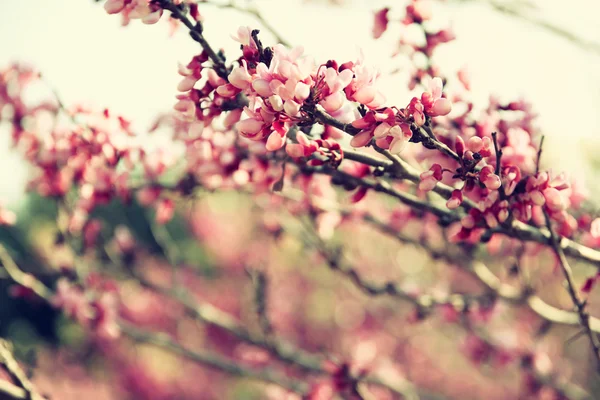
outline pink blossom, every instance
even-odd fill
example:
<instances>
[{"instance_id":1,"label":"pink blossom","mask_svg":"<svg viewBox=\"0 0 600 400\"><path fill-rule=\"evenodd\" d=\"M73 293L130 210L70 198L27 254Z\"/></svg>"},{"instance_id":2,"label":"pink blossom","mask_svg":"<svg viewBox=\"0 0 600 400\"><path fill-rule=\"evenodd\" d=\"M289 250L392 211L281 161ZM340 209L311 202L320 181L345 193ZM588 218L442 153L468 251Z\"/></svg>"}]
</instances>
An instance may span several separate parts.
<instances>
[{"instance_id":1,"label":"pink blossom","mask_svg":"<svg viewBox=\"0 0 600 400\"><path fill-rule=\"evenodd\" d=\"M421 99L426 114L432 117L445 115L449 114L452 108L452 104L448 99L441 97L442 95L443 84L441 78L437 77L431 80L429 84L429 91L422 94Z\"/></svg>"},{"instance_id":2,"label":"pink blossom","mask_svg":"<svg viewBox=\"0 0 600 400\"><path fill-rule=\"evenodd\" d=\"M436 185L436 184L442 180L442 169L441 165L437 164L433 164L428 171L424 172L420 175L420 181L418 186L419 190L426 191L431 191Z\"/></svg>"},{"instance_id":3,"label":"pink blossom","mask_svg":"<svg viewBox=\"0 0 600 400\"><path fill-rule=\"evenodd\" d=\"M451 209L455 209L459 207L461 204L463 200L463 195L461 190L453 190L451 196L448 200L446 204L447 208Z\"/></svg>"},{"instance_id":4,"label":"pink blossom","mask_svg":"<svg viewBox=\"0 0 600 400\"><path fill-rule=\"evenodd\" d=\"M376 39L380 38L387 28L388 22L388 16L389 8L383 8L375 13L374 18L374 23L372 31L373 31L373 37Z\"/></svg>"}]
</instances>

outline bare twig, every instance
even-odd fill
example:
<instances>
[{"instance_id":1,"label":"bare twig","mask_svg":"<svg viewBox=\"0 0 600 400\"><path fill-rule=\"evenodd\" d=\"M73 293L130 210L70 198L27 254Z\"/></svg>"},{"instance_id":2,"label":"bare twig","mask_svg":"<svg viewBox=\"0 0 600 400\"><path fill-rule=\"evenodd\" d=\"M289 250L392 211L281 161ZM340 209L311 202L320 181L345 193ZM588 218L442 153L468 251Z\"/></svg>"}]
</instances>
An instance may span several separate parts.
<instances>
[{"instance_id":1,"label":"bare twig","mask_svg":"<svg viewBox=\"0 0 600 400\"><path fill-rule=\"evenodd\" d=\"M305 383L292 379L268 369L250 369L216 355L203 352L193 351L182 346L165 334L143 331L131 325L120 322L120 328L124 333L136 341L151 344L157 346L195 362L226 373L264 382L272 383L297 393L301 394L305 394L308 388Z\"/></svg>"},{"instance_id":2,"label":"bare twig","mask_svg":"<svg viewBox=\"0 0 600 400\"><path fill-rule=\"evenodd\" d=\"M52 295L51 291L43 284L33 276L30 274L25 273L21 271L4 246L0 243L0 262L12 280L16 283L31 290L41 298L49 301Z\"/></svg>"},{"instance_id":3,"label":"bare twig","mask_svg":"<svg viewBox=\"0 0 600 400\"><path fill-rule=\"evenodd\" d=\"M291 46L282 36L272 24L266 19L265 19L258 10L259 9L247 7L245 8L237 6L234 2L230 2L223 4L219 4L212 2L208 2L206 1L199 4L205 5L209 5L224 9L232 9L241 13L252 15L266 30L270 32L278 43L282 44L287 47Z\"/></svg>"},{"instance_id":4,"label":"bare twig","mask_svg":"<svg viewBox=\"0 0 600 400\"><path fill-rule=\"evenodd\" d=\"M4 380L0 380L0 400L27 400L27 394L25 390L9 382Z\"/></svg>"},{"instance_id":5,"label":"bare twig","mask_svg":"<svg viewBox=\"0 0 600 400\"><path fill-rule=\"evenodd\" d=\"M395 190L386 182L372 182L350 176L346 174L351 182L389 195L414 208L430 212L451 222L461 217L447 209L417 201L413 196ZM516 220L512 220L509 226L503 225L491 230L490 233L498 233L524 241L531 241L547 245L551 239L549 229L537 228ZM596 268L600 268L600 251L588 247L565 238L558 244L566 254L580 260L593 264ZM345 124L317 109L316 115L319 122L336 127L351 135L355 135L359 131L350 124ZM451 194L453 189L445 185L438 183L433 190L447 199ZM407 170L401 178L418 182L418 174ZM466 199L461 205L467 211L475 205ZM316 172L326 173L333 176L335 172L324 169Z\"/></svg>"},{"instance_id":6,"label":"bare twig","mask_svg":"<svg viewBox=\"0 0 600 400\"><path fill-rule=\"evenodd\" d=\"M4 340L0 340L0 363L13 380L23 391L24 396L23 399L32 400L42 400L44 399L37 391L15 359L12 353L12 349L10 344ZM13 390L11 394L19 395L22 393Z\"/></svg>"},{"instance_id":7,"label":"bare twig","mask_svg":"<svg viewBox=\"0 0 600 400\"><path fill-rule=\"evenodd\" d=\"M590 326L590 316L585 309L586 303L580 298L574 285L571 268L563 250L559 244L559 239L552 228L551 221L547 212L544 209L544 214L546 219L546 223L551 235L551 242L550 244L558 258L559 264L564 275L567 285L567 289L578 314L580 323L587 334L590 341L597 364L597 369L600 374L600 346L598 338Z\"/></svg>"},{"instance_id":8,"label":"bare twig","mask_svg":"<svg viewBox=\"0 0 600 400\"><path fill-rule=\"evenodd\" d=\"M253 282L254 288L254 303L259 324L263 335L268 338L272 336L273 332L273 328L269 318L267 309L268 301L267 291L268 289L268 280L266 275L263 271L253 270L247 270L248 273Z\"/></svg>"},{"instance_id":9,"label":"bare twig","mask_svg":"<svg viewBox=\"0 0 600 400\"><path fill-rule=\"evenodd\" d=\"M565 29L551 23L540 18L537 18L524 14L514 7L510 7L503 3L495 0L486 0L486 3L496 10L512 17L520 19L533 25L539 27L568 41L584 50L591 51L597 54L600 54L600 44L598 43L586 40Z\"/></svg>"},{"instance_id":10,"label":"bare twig","mask_svg":"<svg viewBox=\"0 0 600 400\"><path fill-rule=\"evenodd\" d=\"M203 27L202 23L198 21L195 24L189 19L181 5L175 5L171 0L158 0L157 2L162 8L171 12L172 17L182 22L189 30L190 35L195 41L199 43L214 64L215 71L223 79L227 80L229 72L222 57L214 51L203 35Z\"/></svg>"}]
</instances>

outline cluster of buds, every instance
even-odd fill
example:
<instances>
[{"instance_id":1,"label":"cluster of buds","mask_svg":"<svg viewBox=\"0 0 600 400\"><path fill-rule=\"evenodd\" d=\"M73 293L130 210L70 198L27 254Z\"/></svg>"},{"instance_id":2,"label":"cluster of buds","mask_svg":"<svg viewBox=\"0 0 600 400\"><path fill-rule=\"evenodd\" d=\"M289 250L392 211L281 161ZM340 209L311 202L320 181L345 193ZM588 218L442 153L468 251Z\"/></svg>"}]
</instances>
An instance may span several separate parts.
<instances>
[{"instance_id":1,"label":"cluster of buds","mask_svg":"<svg viewBox=\"0 0 600 400\"><path fill-rule=\"evenodd\" d=\"M178 100L174 107L185 121L198 123L189 125L188 135L192 140L202 133L204 126L209 125L213 119L219 116L226 110L236 110L227 116L224 122L225 127L230 127L239 119L240 113L235 104L235 99L230 99L230 96L222 96L219 89L227 82L217 74L213 68L204 68L203 64L208 61L208 55L204 51L195 57L186 65L180 65L178 71L183 78L177 86L177 90L182 93L176 96Z\"/></svg>"},{"instance_id":2,"label":"cluster of buds","mask_svg":"<svg viewBox=\"0 0 600 400\"><path fill-rule=\"evenodd\" d=\"M361 118L354 121L351 125L361 130L351 141L352 147L362 147L367 145L374 139L377 146L396 154L402 151L407 143L413 136L412 126L416 129L425 124L428 118L445 115L451 112L451 104L449 100L442 97L442 81L438 78L433 78L430 83L430 88L422 94L421 98L413 98L405 109L386 108L369 111Z\"/></svg>"},{"instance_id":3,"label":"cluster of buds","mask_svg":"<svg viewBox=\"0 0 600 400\"><path fill-rule=\"evenodd\" d=\"M309 165L314 166L322 165L327 163L336 167L340 164L343 158L343 152L341 146L337 141L330 139L323 139L309 140L303 132L297 132L296 137L297 143L288 144L286 147L286 151L289 156L295 159L306 158L317 155L323 158L312 157L308 162Z\"/></svg>"},{"instance_id":4,"label":"cluster of buds","mask_svg":"<svg viewBox=\"0 0 600 400\"><path fill-rule=\"evenodd\" d=\"M355 101L371 109L380 107L385 99L376 88L377 71L365 65L361 59L340 65L332 60L318 67L312 59L302 56L303 50L299 47L290 50L281 45L264 49L257 36L258 32L242 26L234 38L242 44L242 56L227 77L227 82L222 79L215 93L227 99L235 99L241 96L248 100L242 117L237 109L227 115L228 126L237 121L236 128L241 136L256 141L265 142L267 151L275 151L285 146L288 132L292 125L314 123L314 113L318 105L334 117L351 123L354 118L355 111L348 105ZM193 79L183 81L191 83ZM184 88L188 89L190 85L186 84Z\"/></svg>"}]
</instances>

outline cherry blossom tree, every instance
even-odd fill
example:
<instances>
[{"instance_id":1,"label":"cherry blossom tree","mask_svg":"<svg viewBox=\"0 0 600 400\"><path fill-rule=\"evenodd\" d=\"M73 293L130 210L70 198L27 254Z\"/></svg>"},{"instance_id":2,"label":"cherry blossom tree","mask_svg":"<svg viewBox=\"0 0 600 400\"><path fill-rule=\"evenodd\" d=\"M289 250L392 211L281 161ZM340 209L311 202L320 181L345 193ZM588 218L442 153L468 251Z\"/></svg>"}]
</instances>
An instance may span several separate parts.
<instances>
[{"instance_id":1,"label":"cherry blossom tree","mask_svg":"<svg viewBox=\"0 0 600 400\"><path fill-rule=\"evenodd\" d=\"M34 67L16 63L0 70L0 117L9 128L14 148L32 168L28 190L50 208L50 218L42 223L35 211L28 225L7 208L0 208L0 260L8 294L37 312L56 313L57 341L39 344L37 365L16 359L10 342L0 342L1 395L8 399L80 398L181 399L581 399L592 398L600 366L600 322L594 294L600 263L600 220L583 185L544 163L543 134L537 127L533 106L523 100L474 103L467 70L448 75L436 64L436 50L456 38L451 29L437 22L429 0L408 0L372 13L372 37L388 35L391 24L420 32L418 41L402 34L392 57L404 59L410 67L405 86L417 94L400 104L388 103L377 83L381 75L361 53L353 60L315 59L304 53L302 43L288 44L251 5L238 8L261 26L243 26L222 41L237 41L240 51L227 55L203 35L216 22L203 18L203 7L215 7L210 2L185 0L106 0L98 10L126 25L143 23L187 32L198 48L187 63L172 70L181 76L172 109L158 115L146 134L168 136L173 150L148 148L129 120L116 110L64 103L52 90L45 99L30 94L50 85ZM264 42L260 30L270 30L280 43Z\"/></svg>"}]
</instances>

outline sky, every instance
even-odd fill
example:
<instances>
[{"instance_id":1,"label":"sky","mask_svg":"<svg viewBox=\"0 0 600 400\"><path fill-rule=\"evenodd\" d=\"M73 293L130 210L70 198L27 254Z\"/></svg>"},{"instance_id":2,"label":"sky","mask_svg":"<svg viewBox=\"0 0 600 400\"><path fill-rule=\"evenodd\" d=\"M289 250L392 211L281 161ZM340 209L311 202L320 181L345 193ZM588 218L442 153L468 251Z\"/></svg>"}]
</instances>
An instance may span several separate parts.
<instances>
[{"instance_id":1,"label":"sky","mask_svg":"<svg viewBox=\"0 0 600 400\"><path fill-rule=\"evenodd\" d=\"M198 47L182 30L170 38L168 24L163 21L150 27L134 20L128 27L120 27L120 17L107 15L101 5L91 0L30 0L19 2L0 1L0 66L16 60L26 62L36 67L67 104L82 102L102 107L109 106L113 111L130 118L141 131L148 126L153 116L172 107L178 81L177 62L186 62L198 52ZM489 5L494 0L447 0L435 5L436 14L442 21L449 20L459 39L439 49L438 64L450 71L466 66L472 75L473 96L484 102L492 92L506 99L516 99L522 96L531 101L539 116L538 122L546 137L546 145L554 165L592 183L596 180L587 159L600 151L600 56L529 23L498 12ZM393 27L377 42L370 37L373 9L405 3L395 0L344 0L345 7L336 7L317 0L254 0L260 11L289 43L303 45L306 52L321 62L329 59L354 60L362 49L368 63L378 66L384 72L394 68L389 55L393 50L400 33ZM600 14L600 2L596 0L539 0L531 2L538 8L525 12L530 16L542 19L571 32L586 40L600 44L600 29L594 17ZM256 18L233 10L201 4L200 11L205 18L205 35L213 45L233 55L238 45L229 37L241 25L261 28ZM10 151L8 134L0 136L0 200L14 208L18 206L28 174L18 155ZM410 98L402 79L392 76L381 80L383 90L391 104L405 104ZM261 35L266 43L273 43L273 39L264 29ZM504 5L522 0L498 1Z\"/></svg>"}]
</instances>

